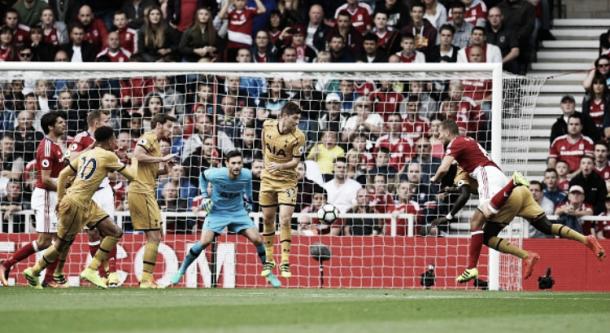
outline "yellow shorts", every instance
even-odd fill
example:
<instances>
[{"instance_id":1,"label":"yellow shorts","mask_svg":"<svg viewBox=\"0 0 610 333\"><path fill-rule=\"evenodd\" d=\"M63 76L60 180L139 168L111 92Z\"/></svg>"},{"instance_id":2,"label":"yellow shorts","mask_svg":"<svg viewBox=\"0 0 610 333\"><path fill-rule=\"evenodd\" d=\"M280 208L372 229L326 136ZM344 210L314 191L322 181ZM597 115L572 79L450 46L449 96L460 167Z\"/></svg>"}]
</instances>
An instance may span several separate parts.
<instances>
[{"instance_id":1,"label":"yellow shorts","mask_svg":"<svg viewBox=\"0 0 610 333\"><path fill-rule=\"evenodd\" d=\"M161 229L162 222L160 209L156 200L154 194L149 194L128 192L128 196L127 197L131 220L134 230L144 231L151 230L157 230Z\"/></svg>"},{"instance_id":2,"label":"yellow shorts","mask_svg":"<svg viewBox=\"0 0 610 333\"><path fill-rule=\"evenodd\" d=\"M93 200L86 204L79 203L67 195L62 200L59 205L59 222L57 230L58 237L65 240L73 240L77 234L81 232L84 226L86 226L90 229L94 228L97 224L109 216L106 212L101 209Z\"/></svg>"},{"instance_id":3,"label":"yellow shorts","mask_svg":"<svg viewBox=\"0 0 610 333\"><path fill-rule=\"evenodd\" d=\"M263 179L261 182L259 193L259 205L262 207L270 207L280 205L285 205L296 206L297 194L297 186L289 186L287 187L285 183L281 184L278 182L270 181Z\"/></svg>"},{"instance_id":4,"label":"yellow shorts","mask_svg":"<svg viewBox=\"0 0 610 333\"><path fill-rule=\"evenodd\" d=\"M519 186L515 188L506 202L495 215L491 217L490 221L502 224L508 224L517 216L528 220L532 220L544 214L545 214L541 207L534 199L528 188L524 186Z\"/></svg>"}]
</instances>

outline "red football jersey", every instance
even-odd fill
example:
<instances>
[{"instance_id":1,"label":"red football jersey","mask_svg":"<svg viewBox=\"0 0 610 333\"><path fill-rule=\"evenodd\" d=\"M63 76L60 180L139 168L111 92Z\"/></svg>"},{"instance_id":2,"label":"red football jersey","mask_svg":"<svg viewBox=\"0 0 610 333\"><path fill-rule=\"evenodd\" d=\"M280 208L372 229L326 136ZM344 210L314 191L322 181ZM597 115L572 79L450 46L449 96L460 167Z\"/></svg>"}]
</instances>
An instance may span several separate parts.
<instances>
[{"instance_id":1,"label":"red football jersey","mask_svg":"<svg viewBox=\"0 0 610 333\"><path fill-rule=\"evenodd\" d=\"M379 114L384 118L384 121L387 121L388 116L391 114L396 113L400 104L404 99L404 97L402 94L392 91L377 91L369 94L369 100L374 103L374 111Z\"/></svg>"},{"instance_id":2,"label":"red football jersey","mask_svg":"<svg viewBox=\"0 0 610 333\"><path fill-rule=\"evenodd\" d=\"M112 62L126 62L130 60L131 54L128 50L121 48L120 48L116 51L111 51L107 48L106 48L97 54L96 59L101 58L99 57L107 56L111 63Z\"/></svg>"},{"instance_id":3,"label":"red football jersey","mask_svg":"<svg viewBox=\"0 0 610 333\"><path fill-rule=\"evenodd\" d=\"M417 215L419 211L419 206L416 201L411 201L408 203L403 203L394 205L393 212L405 213L415 215L414 225L417 225L417 221L418 219ZM397 230L396 234L400 236L406 236L408 231L408 220L399 218L397 221ZM384 228L384 235L391 235L391 223L385 223Z\"/></svg>"},{"instance_id":4,"label":"red football jersey","mask_svg":"<svg viewBox=\"0 0 610 333\"><path fill-rule=\"evenodd\" d=\"M29 33L30 35L30 27L26 25L22 24L19 24L14 32L14 35L13 44L29 44L30 40Z\"/></svg>"},{"instance_id":5,"label":"red football jersey","mask_svg":"<svg viewBox=\"0 0 610 333\"><path fill-rule=\"evenodd\" d=\"M472 2L470 6L467 7L464 13L464 21L470 23L474 26L476 26L477 21L483 20L487 20L487 8L486 4L482 1L476 3ZM452 21L452 14L450 9L448 15L448 21Z\"/></svg>"},{"instance_id":6,"label":"red football jersey","mask_svg":"<svg viewBox=\"0 0 610 333\"><path fill-rule=\"evenodd\" d=\"M590 138L582 135L577 141L573 142L569 139L568 135L563 135L556 138L551 145L549 153L549 157L563 160L567 163L571 172L576 171L579 167L581 157L585 155L593 155L594 144Z\"/></svg>"},{"instance_id":7,"label":"red football jersey","mask_svg":"<svg viewBox=\"0 0 610 333\"><path fill-rule=\"evenodd\" d=\"M96 18L89 26L85 27L85 34L83 40L91 43L94 47L96 52L99 52L103 47L106 44L108 32L102 20Z\"/></svg>"},{"instance_id":8,"label":"red football jersey","mask_svg":"<svg viewBox=\"0 0 610 333\"><path fill-rule=\"evenodd\" d=\"M603 124L605 108L605 104L603 99L599 101L591 101L590 105L589 106L589 115L590 117L598 128L603 128Z\"/></svg>"},{"instance_id":9,"label":"red football jersey","mask_svg":"<svg viewBox=\"0 0 610 333\"><path fill-rule=\"evenodd\" d=\"M429 119L419 116L415 121L411 121L407 119L404 120L402 124L402 130L405 135L415 140L423 136L428 134L430 127Z\"/></svg>"},{"instance_id":10,"label":"red football jersey","mask_svg":"<svg viewBox=\"0 0 610 333\"><path fill-rule=\"evenodd\" d=\"M3 48L5 47L0 47L0 61L11 61L15 60L15 54L13 48L11 47Z\"/></svg>"},{"instance_id":11,"label":"red football jersey","mask_svg":"<svg viewBox=\"0 0 610 333\"><path fill-rule=\"evenodd\" d=\"M53 28L52 29L43 31L43 41L51 45L59 45L59 35L57 29Z\"/></svg>"},{"instance_id":12,"label":"red football jersey","mask_svg":"<svg viewBox=\"0 0 610 333\"><path fill-rule=\"evenodd\" d=\"M459 124L463 124L467 127L468 134L477 135L478 131L483 129L487 122L485 118L485 114L481 109L480 103L478 106L472 99L468 98L469 99L462 100L459 104L459 108L456 117L456 121Z\"/></svg>"},{"instance_id":13,"label":"red football jersey","mask_svg":"<svg viewBox=\"0 0 610 333\"><path fill-rule=\"evenodd\" d=\"M470 98L479 103L488 95L491 94L492 83L491 80L462 80L463 88L463 96Z\"/></svg>"},{"instance_id":14,"label":"red football jersey","mask_svg":"<svg viewBox=\"0 0 610 333\"><path fill-rule=\"evenodd\" d=\"M42 181L42 170L51 170L50 178L57 178L59 174L65 165L63 152L60 146L45 136L41 141L38 146L36 153L36 188L46 189L46 185Z\"/></svg>"},{"instance_id":15,"label":"red football jersey","mask_svg":"<svg viewBox=\"0 0 610 333\"><path fill-rule=\"evenodd\" d=\"M374 193L369 193L369 205L381 213L391 213L394 209L394 200L391 194L387 193L382 194L378 194L373 192Z\"/></svg>"},{"instance_id":16,"label":"red football jersey","mask_svg":"<svg viewBox=\"0 0 610 333\"><path fill-rule=\"evenodd\" d=\"M600 169L599 169L596 167L594 167L595 172L605 181L606 181L610 180L610 165L606 165L606 166Z\"/></svg>"},{"instance_id":17,"label":"red football jersey","mask_svg":"<svg viewBox=\"0 0 610 333\"><path fill-rule=\"evenodd\" d=\"M257 14L257 9L252 7L247 7L242 10L231 10L228 14L228 33L229 47L234 46L231 43L243 44L248 45L252 45L252 37L251 37L253 26L253 19Z\"/></svg>"},{"instance_id":18,"label":"red football jersey","mask_svg":"<svg viewBox=\"0 0 610 333\"><path fill-rule=\"evenodd\" d=\"M610 239L610 220L605 220L607 221L597 221L595 224L595 229L596 233L597 233L601 232L604 238L609 239ZM608 212L601 213L600 216L610 216L610 212L606 211Z\"/></svg>"},{"instance_id":19,"label":"red football jersey","mask_svg":"<svg viewBox=\"0 0 610 333\"><path fill-rule=\"evenodd\" d=\"M462 136L458 136L449 143L446 150L446 155L454 157L457 162L466 172L471 173L479 167L490 166L498 167L489 157L486 151L480 145L477 141L470 137Z\"/></svg>"},{"instance_id":20,"label":"red football jersey","mask_svg":"<svg viewBox=\"0 0 610 333\"><path fill-rule=\"evenodd\" d=\"M137 35L138 35L136 29L126 28L121 29L117 30L119 37L120 43L120 47L128 51L132 54L137 53L137 42L138 44Z\"/></svg>"},{"instance_id":21,"label":"red football jersey","mask_svg":"<svg viewBox=\"0 0 610 333\"><path fill-rule=\"evenodd\" d=\"M70 151L73 152L79 152L84 150L92 145L95 141L94 137L87 131L83 131L75 136L69 146Z\"/></svg>"},{"instance_id":22,"label":"red football jersey","mask_svg":"<svg viewBox=\"0 0 610 333\"><path fill-rule=\"evenodd\" d=\"M353 9L355 10L350 9L348 4L343 4L342 6L338 7L335 14L335 18L337 18L339 13L345 10L350 14L351 18L352 25L356 30L362 34L365 34L367 30L367 26L370 26L372 22L371 16L372 12L371 7L367 4L363 3L359 3L357 8Z\"/></svg>"},{"instance_id":23,"label":"red football jersey","mask_svg":"<svg viewBox=\"0 0 610 333\"><path fill-rule=\"evenodd\" d=\"M377 140L375 148L377 151L381 148L389 149L390 153L389 165L394 167L397 170L401 170L405 163L411 160L413 151L414 151L414 146L412 141L408 139L398 138L392 138L388 135L383 135Z\"/></svg>"}]
</instances>

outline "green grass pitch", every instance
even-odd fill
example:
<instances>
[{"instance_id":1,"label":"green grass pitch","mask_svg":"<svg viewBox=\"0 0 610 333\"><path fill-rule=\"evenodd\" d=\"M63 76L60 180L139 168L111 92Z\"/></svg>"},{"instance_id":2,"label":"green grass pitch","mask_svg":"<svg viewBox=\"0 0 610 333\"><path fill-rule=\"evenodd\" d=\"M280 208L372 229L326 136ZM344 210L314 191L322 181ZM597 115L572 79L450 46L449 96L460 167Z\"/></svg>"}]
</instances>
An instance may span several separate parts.
<instances>
[{"instance_id":1,"label":"green grass pitch","mask_svg":"<svg viewBox=\"0 0 610 333\"><path fill-rule=\"evenodd\" d=\"M224 332L289 333L306 332L339 333L378 332L509 332L513 333L574 332L583 333L610 332L610 293L594 293L445 291L316 289L177 289L155 290L122 289L102 290L83 288L38 291L26 288L0 288L0 332L12 333L25 332L110 332Z\"/></svg>"}]
</instances>

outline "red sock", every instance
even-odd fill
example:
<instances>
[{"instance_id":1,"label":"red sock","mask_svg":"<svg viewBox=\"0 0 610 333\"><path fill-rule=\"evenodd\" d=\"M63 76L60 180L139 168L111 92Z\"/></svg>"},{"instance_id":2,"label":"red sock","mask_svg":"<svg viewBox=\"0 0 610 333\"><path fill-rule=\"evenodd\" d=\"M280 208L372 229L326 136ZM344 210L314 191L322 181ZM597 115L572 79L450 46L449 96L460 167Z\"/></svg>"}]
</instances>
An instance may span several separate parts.
<instances>
[{"instance_id":1,"label":"red sock","mask_svg":"<svg viewBox=\"0 0 610 333\"><path fill-rule=\"evenodd\" d=\"M116 259L117 251L116 247L117 246L113 247L109 254L108 260L109 266L109 273L117 272L116 271Z\"/></svg>"},{"instance_id":2,"label":"red sock","mask_svg":"<svg viewBox=\"0 0 610 333\"><path fill-rule=\"evenodd\" d=\"M503 205L511 194L515 186L512 180L510 180L508 184L507 184L498 192L491 198L491 202L490 203L492 207L496 210L499 210Z\"/></svg>"},{"instance_id":3,"label":"red sock","mask_svg":"<svg viewBox=\"0 0 610 333\"><path fill-rule=\"evenodd\" d=\"M473 268L477 267L478 261L482 247L483 243L483 231L480 229L471 232L471 236L469 246L469 259L467 268Z\"/></svg>"},{"instance_id":4,"label":"red sock","mask_svg":"<svg viewBox=\"0 0 610 333\"><path fill-rule=\"evenodd\" d=\"M12 266L33 254L37 252L33 244L33 242L30 242L25 245L15 252L11 258L3 262L3 266L8 269L12 267Z\"/></svg>"},{"instance_id":5,"label":"red sock","mask_svg":"<svg viewBox=\"0 0 610 333\"><path fill-rule=\"evenodd\" d=\"M53 281L53 275L55 271L56 265L57 267L58 260L55 261L48 266L47 266L43 283L48 283L52 281Z\"/></svg>"}]
</instances>

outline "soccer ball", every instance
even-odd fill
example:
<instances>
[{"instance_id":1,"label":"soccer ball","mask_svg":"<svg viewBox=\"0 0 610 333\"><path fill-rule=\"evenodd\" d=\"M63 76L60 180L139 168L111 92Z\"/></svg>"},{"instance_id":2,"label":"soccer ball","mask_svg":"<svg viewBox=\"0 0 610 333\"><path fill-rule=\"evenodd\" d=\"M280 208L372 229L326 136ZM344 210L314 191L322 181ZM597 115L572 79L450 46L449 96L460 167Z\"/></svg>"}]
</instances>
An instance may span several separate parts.
<instances>
[{"instance_id":1,"label":"soccer ball","mask_svg":"<svg viewBox=\"0 0 610 333\"><path fill-rule=\"evenodd\" d=\"M332 224L337 218L339 214L338 210L334 205L330 204L326 204L320 208L317 213L317 216L319 220L327 224Z\"/></svg>"}]
</instances>

